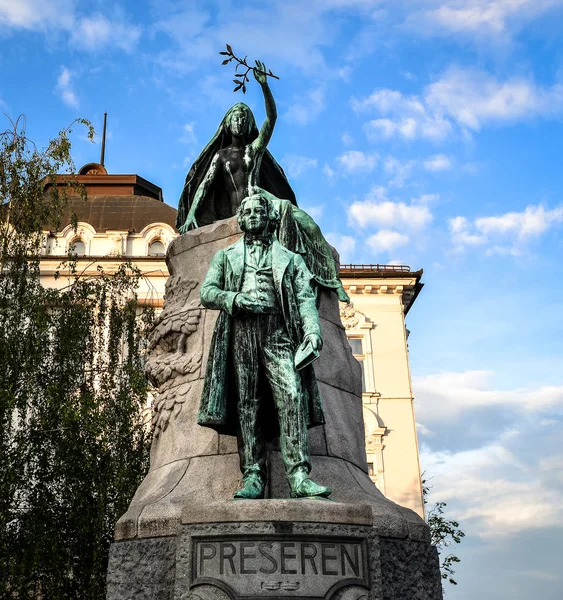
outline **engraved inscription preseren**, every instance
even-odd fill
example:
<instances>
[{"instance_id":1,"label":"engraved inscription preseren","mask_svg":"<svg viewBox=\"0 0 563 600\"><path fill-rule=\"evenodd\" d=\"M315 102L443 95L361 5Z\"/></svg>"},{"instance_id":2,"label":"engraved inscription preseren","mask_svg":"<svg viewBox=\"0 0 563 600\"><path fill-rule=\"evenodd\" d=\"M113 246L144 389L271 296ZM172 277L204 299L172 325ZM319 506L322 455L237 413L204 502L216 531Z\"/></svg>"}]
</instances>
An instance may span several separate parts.
<instances>
[{"instance_id":1,"label":"engraved inscription preseren","mask_svg":"<svg viewBox=\"0 0 563 600\"><path fill-rule=\"evenodd\" d=\"M331 587L338 583L347 582L368 587L367 560L367 548L363 539L345 538L328 538L317 540L295 536L287 536L281 539L274 536L250 536L243 538L235 537L217 538L194 538L192 574L193 586L201 582L222 582L230 587L237 595L251 597L283 597L324 598Z\"/></svg>"}]
</instances>

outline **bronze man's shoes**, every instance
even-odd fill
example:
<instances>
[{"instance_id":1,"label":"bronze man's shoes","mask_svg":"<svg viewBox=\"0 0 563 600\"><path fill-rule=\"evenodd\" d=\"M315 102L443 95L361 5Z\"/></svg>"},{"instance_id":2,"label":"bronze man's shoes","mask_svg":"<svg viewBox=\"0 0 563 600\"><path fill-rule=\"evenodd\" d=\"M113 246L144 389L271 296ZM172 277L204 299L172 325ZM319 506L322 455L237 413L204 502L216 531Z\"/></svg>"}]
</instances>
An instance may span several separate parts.
<instances>
[{"instance_id":1,"label":"bronze man's shoes","mask_svg":"<svg viewBox=\"0 0 563 600\"><path fill-rule=\"evenodd\" d=\"M239 490L235 492L234 497L236 499L262 499L264 496L264 484L260 476L253 474L243 478L243 487Z\"/></svg>"},{"instance_id":2,"label":"bronze man's shoes","mask_svg":"<svg viewBox=\"0 0 563 600\"><path fill-rule=\"evenodd\" d=\"M327 498L332 492L331 488L319 485L308 478L304 478L299 484L292 486L291 495L292 498L319 497L323 497Z\"/></svg>"}]
</instances>

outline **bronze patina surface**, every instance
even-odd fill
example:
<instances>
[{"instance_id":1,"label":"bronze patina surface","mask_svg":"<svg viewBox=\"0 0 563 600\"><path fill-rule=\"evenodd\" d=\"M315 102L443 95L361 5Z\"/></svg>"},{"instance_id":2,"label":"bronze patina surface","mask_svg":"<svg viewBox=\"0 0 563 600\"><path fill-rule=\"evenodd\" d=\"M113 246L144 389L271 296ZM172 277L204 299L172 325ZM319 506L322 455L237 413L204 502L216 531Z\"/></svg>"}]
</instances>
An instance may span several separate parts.
<instances>
[{"instance_id":1,"label":"bronze patina surface","mask_svg":"<svg viewBox=\"0 0 563 600\"><path fill-rule=\"evenodd\" d=\"M285 249L271 233L278 226L279 215L269 198L263 194L256 194L244 199L239 208L239 224L245 236L237 242L215 254L201 289L201 301L205 307L222 311L217 321L210 351L198 419L198 423L225 433L238 433L243 487L235 493L235 498L257 499L263 497L266 480L266 439L279 434L282 457L292 497L330 496L330 488L317 485L308 477L311 467L307 428L325 422L315 376L310 364L299 371L295 365L295 355L300 346L310 346L313 351L319 351L322 346L321 332L312 277L301 256Z\"/></svg>"},{"instance_id":2,"label":"bronze patina surface","mask_svg":"<svg viewBox=\"0 0 563 600\"><path fill-rule=\"evenodd\" d=\"M257 63L259 68L253 70L255 78L261 86L265 98L266 118L259 131L251 110L245 103L237 103L227 112L216 133L195 162L188 173L178 208L177 226L182 234L191 229L234 216L244 198L256 192L257 188L268 195L281 217L276 233L279 242L292 251L301 254L318 284L336 291L341 301L350 301L338 277L338 268L331 249L315 221L304 211L298 207L295 195L282 169L266 148L272 136L277 116L276 106L264 72L267 68L261 63Z\"/></svg>"}]
</instances>

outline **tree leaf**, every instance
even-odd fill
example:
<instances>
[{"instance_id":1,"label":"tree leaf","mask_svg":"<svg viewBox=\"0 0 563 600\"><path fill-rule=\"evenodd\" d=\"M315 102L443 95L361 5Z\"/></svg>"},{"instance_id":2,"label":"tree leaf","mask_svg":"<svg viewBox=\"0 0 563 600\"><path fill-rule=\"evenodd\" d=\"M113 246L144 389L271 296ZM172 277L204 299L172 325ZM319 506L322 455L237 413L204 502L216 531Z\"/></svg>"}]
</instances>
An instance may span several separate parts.
<instances>
[{"instance_id":1,"label":"tree leaf","mask_svg":"<svg viewBox=\"0 0 563 600\"><path fill-rule=\"evenodd\" d=\"M222 61L222 65L225 65L229 63L229 59L226 59Z\"/></svg>"},{"instance_id":2,"label":"tree leaf","mask_svg":"<svg viewBox=\"0 0 563 600\"><path fill-rule=\"evenodd\" d=\"M224 51L219 52L220 55L225 55L227 56L231 53Z\"/></svg>"},{"instance_id":3,"label":"tree leaf","mask_svg":"<svg viewBox=\"0 0 563 600\"><path fill-rule=\"evenodd\" d=\"M233 52L231 46L228 44L226 44L226 47L229 53L232 54L233 54Z\"/></svg>"}]
</instances>

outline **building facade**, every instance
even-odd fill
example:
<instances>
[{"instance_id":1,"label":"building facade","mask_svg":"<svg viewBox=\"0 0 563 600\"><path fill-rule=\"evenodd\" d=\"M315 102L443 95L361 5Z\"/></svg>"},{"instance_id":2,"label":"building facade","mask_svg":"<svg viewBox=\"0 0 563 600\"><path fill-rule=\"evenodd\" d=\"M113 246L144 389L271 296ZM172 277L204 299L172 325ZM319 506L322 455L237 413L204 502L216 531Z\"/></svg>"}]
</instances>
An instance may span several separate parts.
<instances>
[{"instance_id":1,"label":"building facade","mask_svg":"<svg viewBox=\"0 0 563 600\"><path fill-rule=\"evenodd\" d=\"M77 271L86 276L96 276L98 264L108 273L114 272L123 261L129 261L139 269L142 275L138 292L139 300L157 308L162 306L165 284L169 274L165 262L166 248L178 233L175 227L176 210L163 202L161 188L137 175L110 175L102 165L93 162L81 169L77 178L79 183L86 187L87 201L77 196L72 198L62 217L60 231L44 231L41 265L42 282L49 287L64 287L70 282L63 269L57 281L52 278L62 261L67 260L69 250L77 259ZM76 214L77 224L76 230L70 216Z\"/></svg>"},{"instance_id":2,"label":"building facade","mask_svg":"<svg viewBox=\"0 0 563 600\"><path fill-rule=\"evenodd\" d=\"M340 274L345 288L351 299L351 305L341 305L341 316L353 353L362 366L363 380L363 408L369 476L385 496L424 515L414 411L414 402L410 376L405 318L421 288L421 271L413 272L407 267L384 265L342 265ZM178 233L175 228L176 210L163 202L161 188L136 175L110 175L101 164L92 163L79 170L78 181L86 187L88 199L73 198L63 218L60 231L44 231L41 271L42 283L50 287L64 287L70 283L70 273L66 278L64 270L56 281L53 276L60 264L67 259L69 251L77 257L77 271L86 276L95 276L99 264L108 272L114 271L125 261L130 261L143 273L138 293L140 301L159 309L163 303L165 284L169 275L165 260L166 248ZM74 211L78 222L75 230L70 218Z\"/></svg>"},{"instance_id":3,"label":"building facade","mask_svg":"<svg viewBox=\"0 0 563 600\"><path fill-rule=\"evenodd\" d=\"M422 287L421 281L422 271L412 272L409 267L390 265L342 265L340 273L344 286L351 299L350 305L341 305L341 316L353 353L362 366L363 382L363 408L367 458L370 477L385 496L423 516L424 512L413 397L408 356L407 332L405 318Z\"/></svg>"}]
</instances>

